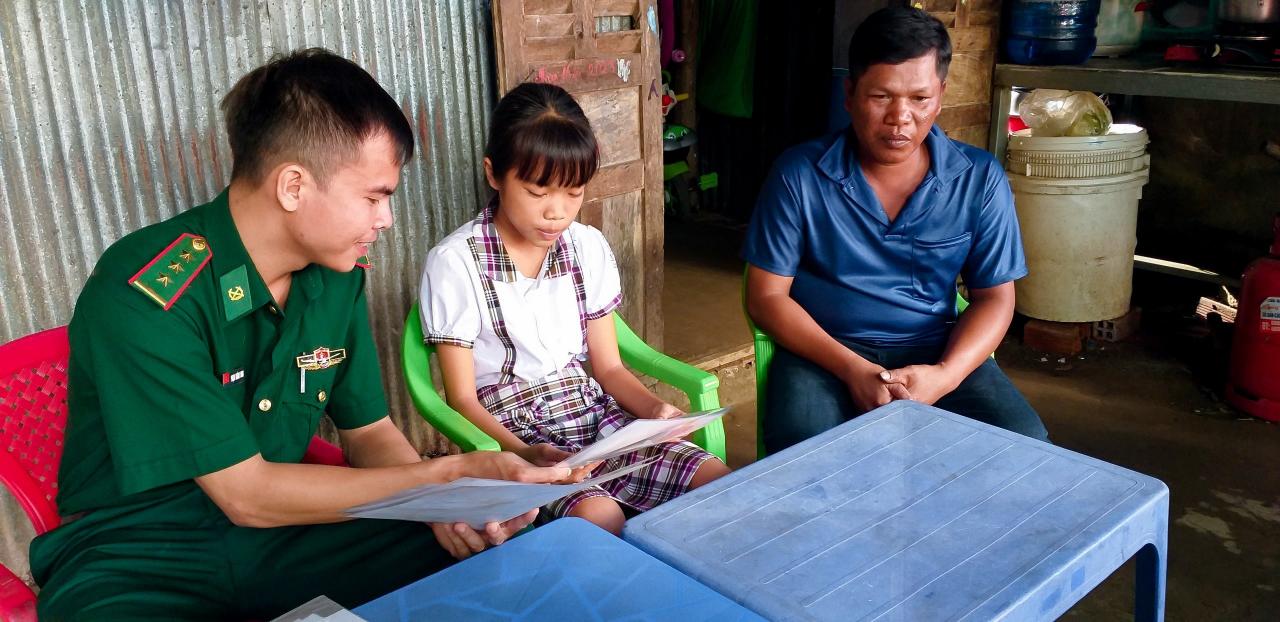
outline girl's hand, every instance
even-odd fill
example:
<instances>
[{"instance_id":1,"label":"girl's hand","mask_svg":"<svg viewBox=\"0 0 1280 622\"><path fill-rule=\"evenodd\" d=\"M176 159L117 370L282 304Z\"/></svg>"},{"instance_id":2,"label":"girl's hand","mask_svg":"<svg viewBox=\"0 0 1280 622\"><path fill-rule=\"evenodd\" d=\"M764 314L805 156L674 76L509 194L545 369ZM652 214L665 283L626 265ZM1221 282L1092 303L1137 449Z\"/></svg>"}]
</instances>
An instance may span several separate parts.
<instances>
[{"instance_id":1,"label":"girl's hand","mask_svg":"<svg viewBox=\"0 0 1280 622\"><path fill-rule=\"evenodd\" d=\"M648 415L642 418L655 419L669 419L683 417L686 413L668 403L663 402L659 402Z\"/></svg>"},{"instance_id":2,"label":"girl's hand","mask_svg":"<svg viewBox=\"0 0 1280 622\"><path fill-rule=\"evenodd\" d=\"M531 464L545 467L554 466L568 458L571 454L552 445L544 443L532 444L514 452Z\"/></svg>"},{"instance_id":3,"label":"girl's hand","mask_svg":"<svg viewBox=\"0 0 1280 622\"><path fill-rule=\"evenodd\" d=\"M570 476L564 483L571 483L573 484L580 483L588 478L591 474L602 462L596 461L573 469Z\"/></svg>"}]
</instances>

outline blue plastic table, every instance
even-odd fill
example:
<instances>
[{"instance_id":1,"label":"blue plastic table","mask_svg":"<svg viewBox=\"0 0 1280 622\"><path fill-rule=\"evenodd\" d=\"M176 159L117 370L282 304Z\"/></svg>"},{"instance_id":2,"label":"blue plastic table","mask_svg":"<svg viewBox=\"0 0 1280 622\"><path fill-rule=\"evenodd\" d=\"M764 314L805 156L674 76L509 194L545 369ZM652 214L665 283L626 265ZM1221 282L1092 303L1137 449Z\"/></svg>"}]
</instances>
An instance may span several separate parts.
<instances>
[{"instance_id":1,"label":"blue plastic table","mask_svg":"<svg viewBox=\"0 0 1280 622\"><path fill-rule=\"evenodd\" d=\"M1137 554L1137 619L1163 619L1169 490L1160 480L912 401L895 402L751 465L629 521L623 535L631 543L772 620L1043 620L1056 618L1133 555Z\"/></svg>"},{"instance_id":2,"label":"blue plastic table","mask_svg":"<svg viewBox=\"0 0 1280 622\"><path fill-rule=\"evenodd\" d=\"M562 622L573 620L728 620L754 621L762 619L748 610L584 520L565 517L352 610L370 622L422 620L464 620L472 622L491 620L544 620Z\"/></svg>"}]
</instances>

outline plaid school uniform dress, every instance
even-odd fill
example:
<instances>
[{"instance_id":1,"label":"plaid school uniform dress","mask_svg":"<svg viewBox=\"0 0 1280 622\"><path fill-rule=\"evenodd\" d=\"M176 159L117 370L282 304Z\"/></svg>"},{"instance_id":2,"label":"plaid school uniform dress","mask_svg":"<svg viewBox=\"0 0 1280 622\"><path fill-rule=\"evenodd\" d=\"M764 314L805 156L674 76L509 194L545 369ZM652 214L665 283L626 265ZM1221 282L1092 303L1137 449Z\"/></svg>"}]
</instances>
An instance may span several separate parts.
<instances>
[{"instance_id":1,"label":"plaid school uniform dress","mask_svg":"<svg viewBox=\"0 0 1280 622\"><path fill-rule=\"evenodd\" d=\"M514 283L521 276L507 254L493 222L494 210L491 204L473 223L467 245L475 265L482 303L483 330L492 332L503 351L496 381L478 389L480 403L509 430L527 444L547 443L573 453L607 436L635 419L615 402L583 368L581 356L575 356L564 367L535 380L524 380L515 375L517 358L521 355L517 338L508 330L506 315L526 310L501 307L495 282ZM596 472L611 471L656 457L657 461L627 476L572 494L545 507L551 515L558 518L569 513L581 500L605 495L637 511L648 510L687 491L696 469L713 456L689 441L668 442L610 460L597 467ZM565 241L572 231L565 232L549 252L539 279L570 279L573 285L582 355L587 351L587 321L608 316L622 300L620 293L601 309L589 313L583 274L573 243ZM451 343L468 347L475 342L428 330L426 340L433 343ZM477 368L477 378L494 377ZM605 244L603 238L596 233L600 244ZM427 272L434 269L428 260Z\"/></svg>"}]
</instances>

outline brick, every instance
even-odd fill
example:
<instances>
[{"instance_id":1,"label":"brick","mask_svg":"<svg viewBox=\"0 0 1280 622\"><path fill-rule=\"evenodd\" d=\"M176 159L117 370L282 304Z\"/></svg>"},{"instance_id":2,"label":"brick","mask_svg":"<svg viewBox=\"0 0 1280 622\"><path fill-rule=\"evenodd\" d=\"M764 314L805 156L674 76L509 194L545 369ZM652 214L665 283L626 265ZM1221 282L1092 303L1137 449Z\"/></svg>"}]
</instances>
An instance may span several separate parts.
<instances>
[{"instance_id":1,"label":"brick","mask_svg":"<svg viewBox=\"0 0 1280 622\"><path fill-rule=\"evenodd\" d=\"M1059 355L1071 355L1079 353L1083 348L1083 339L1079 325L1075 323L1062 323L1033 319L1026 323L1023 333L1023 343L1028 347L1038 351Z\"/></svg>"},{"instance_id":2,"label":"brick","mask_svg":"<svg viewBox=\"0 0 1280 622\"><path fill-rule=\"evenodd\" d=\"M1140 325L1141 315L1141 308L1135 307L1123 316L1108 320L1097 321L1092 324L1092 338L1100 341L1113 342L1123 341L1137 332Z\"/></svg>"},{"instance_id":3,"label":"brick","mask_svg":"<svg viewBox=\"0 0 1280 622\"><path fill-rule=\"evenodd\" d=\"M1209 298L1201 297L1194 314L1203 319L1207 320L1210 315L1218 315L1222 322L1234 324L1237 314L1237 309L1228 305Z\"/></svg>"}]
</instances>

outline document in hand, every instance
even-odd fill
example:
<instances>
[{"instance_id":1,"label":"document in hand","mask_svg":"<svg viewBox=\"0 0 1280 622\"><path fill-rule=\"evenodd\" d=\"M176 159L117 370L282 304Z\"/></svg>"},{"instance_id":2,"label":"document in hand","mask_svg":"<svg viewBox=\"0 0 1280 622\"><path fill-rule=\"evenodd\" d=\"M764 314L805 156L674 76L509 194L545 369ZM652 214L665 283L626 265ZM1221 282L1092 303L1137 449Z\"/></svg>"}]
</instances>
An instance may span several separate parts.
<instances>
[{"instance_id":1,"label":"document in hand","mask_svg":"<svg viewBox=\"0 0 1280 622\"><path fill-rule=\"evenodd\" d=\"M463 522L479 530L487 523L505 521L585 488L621 477L651 464L654 460L648 460L592 478L577 484L534 484L476 478L462 478L446 484L426 485L397 493L380 500L348 509L345 514L354 518L374 518L447 523Z\"/></svg>"},{"instance_id":2,"label":"document in hand","mask_svg":"<svg viewBox=\"0 0 1280 622\"><path fill-rule=\"evenodd\" d=\"M321 595L274 619L270 622L365 622L365 620L325 596Z\"/></svg>"},{"instance_id":3,"label":"document in hand","mask_svg":"<svg viewBox=\"0 0 1280 622\"><path fill-rule=\"evenodd\" d=\"M584 448L561 463L562 466L577 467L627 454L640 449L683 437L707 425L723 416L730 410L726 407L687 415L678 418L661 420L657 419L637 419L609 435Z\"/></svg>"}]
</instances>

